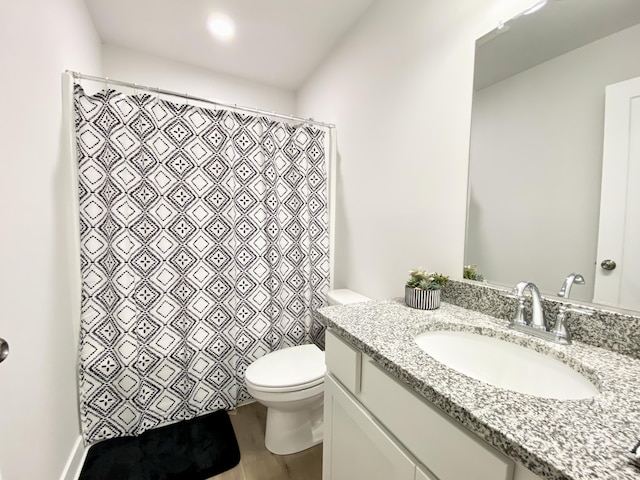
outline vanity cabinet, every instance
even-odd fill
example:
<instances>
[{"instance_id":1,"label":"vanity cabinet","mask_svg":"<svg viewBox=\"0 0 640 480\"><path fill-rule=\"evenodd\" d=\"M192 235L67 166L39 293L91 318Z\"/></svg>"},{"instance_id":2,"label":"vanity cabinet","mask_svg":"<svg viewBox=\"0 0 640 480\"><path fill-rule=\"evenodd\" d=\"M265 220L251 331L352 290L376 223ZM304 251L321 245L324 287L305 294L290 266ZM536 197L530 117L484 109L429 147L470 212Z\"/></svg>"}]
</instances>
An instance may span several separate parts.
<instances>
[{"instance_id":1,"label":"vanity cabinet","mask_svg":"<svg viewBox=\"0 0 640 480\"><path fill-rule=\"evenodd\" d=\"M420 397L382 369L371 359L329 330L326 334L326 352L327 374L325 382L323 471L323 480L393 479L404 480L528 480L539 478L472 434L425 399Z\"/></svg>"}]
</instances>

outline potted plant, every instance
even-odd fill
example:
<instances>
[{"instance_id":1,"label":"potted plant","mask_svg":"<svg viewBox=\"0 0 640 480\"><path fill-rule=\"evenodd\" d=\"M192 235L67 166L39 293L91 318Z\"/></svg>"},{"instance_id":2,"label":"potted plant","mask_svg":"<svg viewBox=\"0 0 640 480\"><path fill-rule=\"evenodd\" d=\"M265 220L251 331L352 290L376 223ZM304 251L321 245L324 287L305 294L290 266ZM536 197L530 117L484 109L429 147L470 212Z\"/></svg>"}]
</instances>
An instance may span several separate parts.
<instances>
[{"instance_id":1,"label":"potted plant","mask_svg":"<svg viewBox=\"0 0 640 480\"><path fill-rule=\"evenodd\" d=\"M480 282L484 282L484 276L477 271L477 265L465 265L463 268L463 278Z\"/></svg>"},{"instance_id":2,"label":"potted plant","mask_svg":"<svg viewBox=\"0 0 640 480\"><path fill-rule=\"evenodd\" d=\"M448 277L438 273L429 273L421 268L414 269L409 272L410 277L405 286L405 301L408 306L413 308L430 310L436 309L440 306L441 290L447 283Z\"/></svg>"}]
</instances>

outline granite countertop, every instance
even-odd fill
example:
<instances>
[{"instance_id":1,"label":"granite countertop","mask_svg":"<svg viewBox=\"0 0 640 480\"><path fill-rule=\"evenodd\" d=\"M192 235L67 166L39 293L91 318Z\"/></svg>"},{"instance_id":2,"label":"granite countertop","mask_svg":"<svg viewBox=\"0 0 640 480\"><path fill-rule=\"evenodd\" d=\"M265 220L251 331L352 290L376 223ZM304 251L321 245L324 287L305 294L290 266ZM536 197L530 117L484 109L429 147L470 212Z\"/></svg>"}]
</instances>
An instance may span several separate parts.
<instances>
[{"instance_id":1,"label":"granite countertop","mask_svg":"<svg viewBox=\"0 0 640 480\"><path fill-rule=\"evenodd\" d=\"M340 306L323 307L319 312L326 325L350 343L374 359L379 365L421 396L433 403L476 435L538 475L548 479L640 479L640 469L629 464L624 456L640 438L640 360L578 342L568 346L558 345L507 329L507 322L487 315L445 303L437 310L429 311L417 310L407 307L401 298ZM566 400L544 399L499 388L471 378L447 367L421 350L413 340L417 334L433 330L453 330L470 331L505 339L531 348L559 359L589 378L601 393L593 398L582 400Z\"/></svg>"}]
</instances>

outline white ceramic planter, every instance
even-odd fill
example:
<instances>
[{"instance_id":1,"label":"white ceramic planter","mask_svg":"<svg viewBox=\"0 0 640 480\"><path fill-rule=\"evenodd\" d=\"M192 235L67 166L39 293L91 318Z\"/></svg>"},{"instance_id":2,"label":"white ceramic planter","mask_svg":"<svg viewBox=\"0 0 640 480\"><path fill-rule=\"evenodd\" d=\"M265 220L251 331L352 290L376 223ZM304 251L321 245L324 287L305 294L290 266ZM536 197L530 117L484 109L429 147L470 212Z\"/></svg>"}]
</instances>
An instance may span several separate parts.
<instances>
[{"instance_id":1,"label":"white ceramic planter","mask_svg":"<svg viewBox=\"0 0 640 480\"><path fill-rule=\"evenodd\" d=\"M435 290L421 290L405 286L405 302L410 307L418 309L430 310L439 308L441 296L441 289Z\"/></svg>"}]
</instances>

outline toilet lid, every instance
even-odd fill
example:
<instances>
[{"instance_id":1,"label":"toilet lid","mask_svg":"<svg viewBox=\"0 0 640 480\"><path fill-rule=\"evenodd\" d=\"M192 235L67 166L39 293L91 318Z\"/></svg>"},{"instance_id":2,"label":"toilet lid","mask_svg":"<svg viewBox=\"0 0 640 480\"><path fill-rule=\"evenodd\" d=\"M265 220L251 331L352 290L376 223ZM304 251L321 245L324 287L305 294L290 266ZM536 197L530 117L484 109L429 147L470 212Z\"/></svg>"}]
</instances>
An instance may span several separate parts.
<instances>
[{"instance_id":1,"label":"toilet lid","mask_svg":"<svg viewBox=\"0 0 640 480\"><path fill-rule=\"evenodd\" d=\"M326 369L324 352L314 345L310 344L277 350L258 359L248 366L245 374L246 380L257 387L270 388L279 388L292 387L318 383L323 379Z\"/></svg>"}]
</instances>

